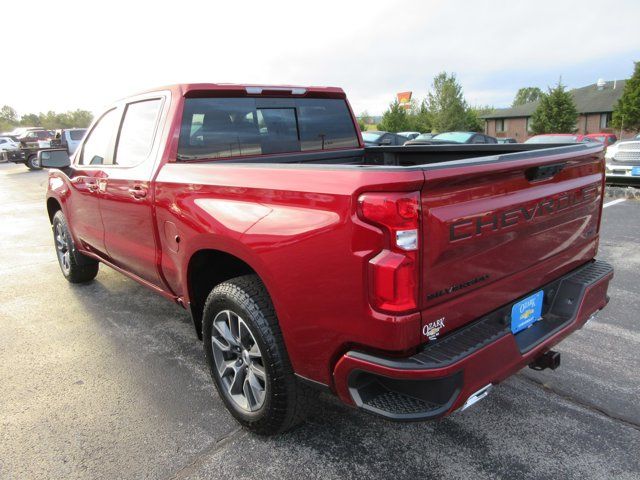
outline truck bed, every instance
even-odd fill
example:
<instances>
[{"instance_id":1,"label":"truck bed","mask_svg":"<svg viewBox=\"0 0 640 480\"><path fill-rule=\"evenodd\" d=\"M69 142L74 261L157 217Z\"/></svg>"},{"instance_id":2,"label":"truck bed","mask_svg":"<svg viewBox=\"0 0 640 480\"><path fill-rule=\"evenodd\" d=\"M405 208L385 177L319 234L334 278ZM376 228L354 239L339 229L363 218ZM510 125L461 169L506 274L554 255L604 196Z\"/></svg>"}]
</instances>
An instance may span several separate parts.
<instances>
[{"instance_id":1,"label":"truck bed","mask_svg":"<svg viewBox=\"0 0 640 480\"><path fill-rule=\"evenodd\" d=\"M470 165L492 161L526 159L551 155L577 154L582 152L602 150L603 146L594 144L488 144L484 145L440 145L368 147L364 149L354 149L320 152L268 155L207 161L218 163L302 164L337 165L368 167L396 167L437 166L441 168L443 163L455 165Z\"/></svg>"}]
</instances>

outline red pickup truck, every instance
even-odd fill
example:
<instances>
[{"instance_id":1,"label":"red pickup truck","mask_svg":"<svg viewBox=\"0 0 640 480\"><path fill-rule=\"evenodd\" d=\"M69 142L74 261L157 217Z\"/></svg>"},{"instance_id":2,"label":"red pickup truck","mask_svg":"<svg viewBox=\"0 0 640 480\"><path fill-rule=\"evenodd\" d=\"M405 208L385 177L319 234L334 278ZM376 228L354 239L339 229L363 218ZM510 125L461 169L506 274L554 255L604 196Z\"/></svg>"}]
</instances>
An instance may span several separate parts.
<instances>
[{"instance_id":1,"label":"red pickup truck","mask_svg":"<svg viewBox=\"0 0 640 480\"><path fill-rule=\"evenodd\" d=\"M608 303L607 289L614 272L608 264L596 261L605 177L601 143L569 145L503 144L364 148L357 124L343 91L337 88L188 84L154 90L117 102L98 118L71 159L61 150L40 152L40 162L50 170L46 203L62 273L72 284L93 280L101 261L189 310L221 399L241 424L262 435L282 432L299 422L315 388L330 390L345 403L396 421L438 418L479 401L493 386L527 365L537 368L557 367L560 356L550 348L584 324Z\"/></svg>"}]
</instances>

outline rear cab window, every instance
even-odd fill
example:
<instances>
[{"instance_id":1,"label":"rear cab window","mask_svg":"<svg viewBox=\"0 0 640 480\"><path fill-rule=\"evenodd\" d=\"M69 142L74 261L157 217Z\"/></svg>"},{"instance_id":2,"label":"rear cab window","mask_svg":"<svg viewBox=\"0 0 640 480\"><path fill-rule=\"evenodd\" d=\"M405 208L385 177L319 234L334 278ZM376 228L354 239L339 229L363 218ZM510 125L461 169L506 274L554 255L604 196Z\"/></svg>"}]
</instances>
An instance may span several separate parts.
<instances>
[{"instance_id":1,"label":"rear cab window","mask_svg":"<svg viewBox=\"0 0 640 480\"><path fill-rule=\"evenodd\" d=\"M243 97L239 98L186 98L179 140L178 161L203 158L226 158L255 155L317 151L359 147L359 141L349 109L344 99L308 98L260 98Z\"/></svg>"}]
</instances>

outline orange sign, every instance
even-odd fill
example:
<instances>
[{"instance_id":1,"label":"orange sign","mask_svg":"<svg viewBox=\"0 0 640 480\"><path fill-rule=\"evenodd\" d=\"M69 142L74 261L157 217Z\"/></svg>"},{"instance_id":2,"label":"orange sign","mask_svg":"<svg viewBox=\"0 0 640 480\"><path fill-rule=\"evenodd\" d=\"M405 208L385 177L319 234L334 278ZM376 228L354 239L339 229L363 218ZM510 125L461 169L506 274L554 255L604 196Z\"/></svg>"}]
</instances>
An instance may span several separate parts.
<instances>
[{"instance_id":1,"label":"orange sign","mask_svg":"<svg viewBox=\"0 0 640 480\"><path fill-rule=\"evenodd\" d=\"M407 92L401 92L397 93L397 100L400 105L406 108L409 108L411 103L412 93L411 91Z\"/></svg>"}]
</instances>

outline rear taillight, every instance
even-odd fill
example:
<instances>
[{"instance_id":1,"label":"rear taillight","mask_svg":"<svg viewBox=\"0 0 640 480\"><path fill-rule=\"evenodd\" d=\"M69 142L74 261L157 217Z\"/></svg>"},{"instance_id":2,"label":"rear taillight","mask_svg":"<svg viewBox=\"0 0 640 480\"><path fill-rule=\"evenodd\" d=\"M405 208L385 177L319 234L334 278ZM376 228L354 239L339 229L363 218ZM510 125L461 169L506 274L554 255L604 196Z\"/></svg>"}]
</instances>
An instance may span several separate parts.
<instances>
[{"instance_id":1,"label":"rear taillight","mask_svg":"<svg viewBox=\"0 0 640 480\"><path fill-rule=\"evenodd\" d=\"M367 222L381 228L385 236L385 249L370 259L368 268L371 302L374 308L392 312L403 312L417 309L418 281L418 255L420 204L420 192L396 193L376 193L362 194L358 200L358 208L360 217Z\"/></svg>"}]
</instances>

